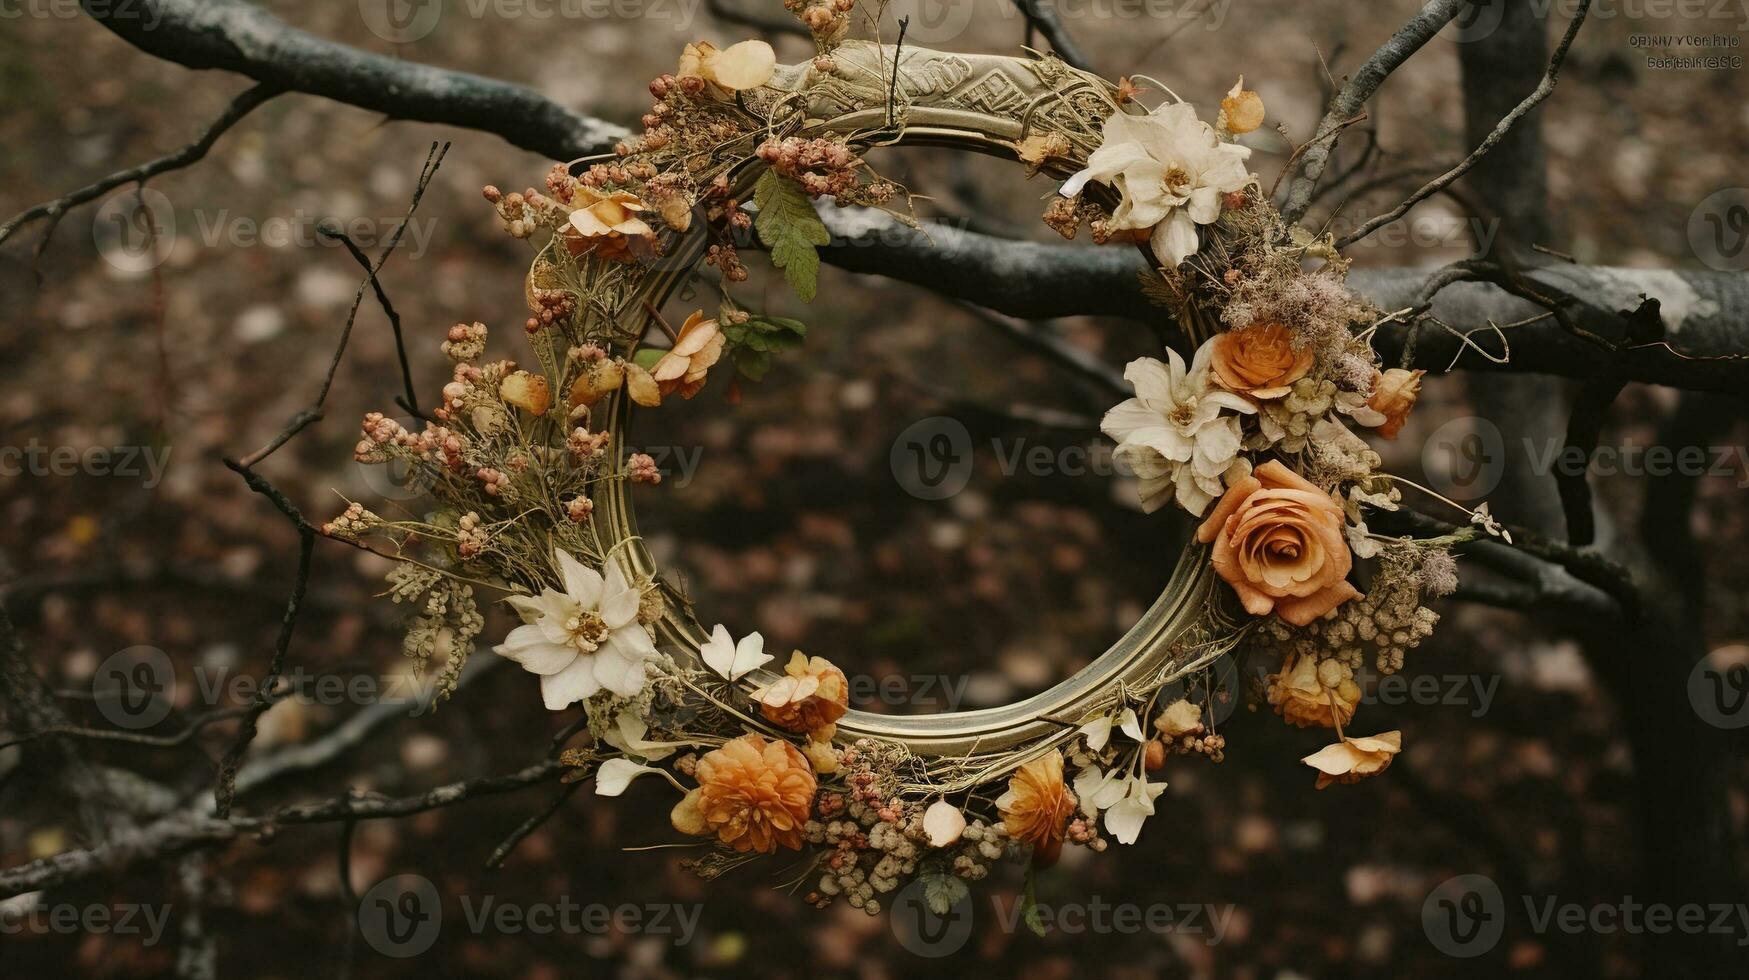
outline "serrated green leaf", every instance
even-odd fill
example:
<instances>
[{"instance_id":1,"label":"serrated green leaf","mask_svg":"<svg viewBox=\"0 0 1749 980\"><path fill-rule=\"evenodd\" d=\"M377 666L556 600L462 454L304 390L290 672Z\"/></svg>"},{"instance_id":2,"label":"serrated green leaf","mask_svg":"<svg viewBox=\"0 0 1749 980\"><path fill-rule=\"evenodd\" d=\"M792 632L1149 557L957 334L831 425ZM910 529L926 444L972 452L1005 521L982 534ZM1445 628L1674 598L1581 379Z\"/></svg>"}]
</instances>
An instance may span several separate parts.
<instances>
[{"instance_id":1,"label":"serrated green leaf","mask_svg":"<svg viewBox=\"0 0 1749 980\"><path fill-rule=\"evenodd\" d=\"M769 248L773 263L784 271L786 280L804 302L811 302L816 294L819 263L817 247L830 241L829 233L813 207L811 200L800 185L768 169L755 185L755 202L759 208L754 224L760 237Z\"/></svg>"},{"instance_id":2,"label":"serrated green leaf","mask_svg":"<svg viewBox=\"0 0 1749 980\"><path fill-rule=\"evenodd\" d=\"M934 915L941 916L947 915L955 904L969 895L969 889L965 882L957 876L939 873L933 873L920 876L925 904Z\"/></svg>"}]
</instances>

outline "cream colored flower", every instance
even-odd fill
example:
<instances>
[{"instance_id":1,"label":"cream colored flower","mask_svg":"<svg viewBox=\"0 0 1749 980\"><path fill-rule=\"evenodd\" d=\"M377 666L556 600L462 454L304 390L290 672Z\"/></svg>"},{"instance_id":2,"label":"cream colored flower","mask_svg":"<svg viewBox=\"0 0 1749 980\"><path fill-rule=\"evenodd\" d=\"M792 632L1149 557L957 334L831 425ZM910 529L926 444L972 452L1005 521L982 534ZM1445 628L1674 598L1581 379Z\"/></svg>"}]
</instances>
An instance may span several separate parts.
<instances>
[{"instance_id":1,"label":"cream colored flower","mask_svg":"<svg viewBox=\"0 0 1749 980\"><path fill-rule=\"evenodd\" d=\"M1405 423L1419 396L1424 371L1393 368L1383 372L1375 383L1373 393L1367 402L1367 406L1384 416L1385 421L1375 427L1377 432L1386 439L1395 439Z\"/></svg>"},{"instance_id":2,"label":"cream colored flower","mask_svg":"<svg viewBox=\"0 0 1749 980\"><path fill-rule=\"evenodd\" d=\"M1306 376L1313 364L1314 354L1310 347L1295 349L1290 331L1280 323L1260 321L1219 334L1210 341L1212 349L1210 364L1212 376L1219 385L1227 390L1259 400L1279 398L1289 394L1295 382Z\"/></svg>"},{"instance_id":3,"label":"cream colored flower","mask_svg":"<svg viewBox=\"0 0 1749 980\"><path fill-rule=\"evenodd\" d=\"M1285 721L1299 727L1319 726L1338 729L1351 721L1357 709L1362 692L1353 679L1351 669L1335 659L1318 660L1308 655L1294 656L1290 654L1290 659L1282 671L1267 677L1266 697L1269 703Z\"/></svg>"},{"instance_id":4,"label":"cream colored flower","mask_svg":"<svg viewBox=\"0 0 1749 980\"><path fill-rule=\"evenodd\" d=\"M1294 626L1304 626L1360 593L1346 579L1353 560L1344 533L1345 519L1342 507L1335 499L1273 459L1234 485L1197 531L1197 540L1215 545L1210 556L1216 572L1233 587L1247 611L1257 616L1273 613Z\"/></svg>"},{"instance_id":5,"label":"cream colored flower","mask_svg":"<svg viewBox=\"0 0 1749 980\"><path fill-rule=\"evenodd\" d=\"M605 258L628 262L634 260L630 251L631 239L653 240L655 232L637 215L647 208L636 195L623 191L605 193L581 184L575 193L574 208L570 214L566 243L572 253L578 255L593 253Z\"/></svg>"},{"instance_id":6,"label":"cream colored flower","mask_svg":"<svg viewBox=\"0 0 1749 980\"><path fill-rule=\"evenodd\" d=\"M1077 806L1076 797L1063 782L1064 758L1058 750L1022 765L1009 780L1007 791L995 801L1009 837L1033 845L1033 862L1041 866L1054 863L1058 856L1067 830L1067 823Z\"/></svg>"},{"instance_id":7,"label":"cream colored flower","mask_svg":"<svg viewBox=\"0 0 1749 980\"><path fill-rule=\"evenodd\" d=\"M726 626L719 624L714 627L711 637L700 647L701 657L708 667L727 680L734 681L771 661L773 656L764 652L762 633L752 632L737 642L733 640Z\"/></svg>"},{"instance_id":8,"label":"cream colored flower","mask_svg":"<svg viewBox=\"0 0 1749 980\"><path fill-rule=\"evenodd\" d=\"M809 740L802 750L816 774L827 775L836 773L840 767L840 757L836 747L832 742Z\"/></svg>"},{"instance_id":9,"label":"cream colored flower","mask_svg":"<svg viewBox=\"0 0 1749 980\"><path fill-rule=\"evenodd\" d=\"M939 848L948 846L959 841L968 824L965 817L959 808L943 800L938 800L925 810L923 821L923 828L931 846Z\"/></svg>"},{"instance_id":10,"label":"cream colored flower","mask_svg":"<svg viewBox=\"0 0 1749 980\"><path fill-rule=\"evenodd\" d=\"M770 854L780 846L799 851L803 843L802 828L809 818L817 782L807 760L793 745L783 741L767 741L758 734L750 733L734 739L700 758L695 771L700 787L690 792L671 812L671 824L679 831L697 836L713 836L737 851Z\"/></svg>"},{"instance_id":11,"label":"cream colored flower","mask_svg":"<svg viewBox=\"0 0 1749 980\"><path fill-rule=\"evenodd\" d=\"M1320 790L1334 783L1351 783L1386 770L1401 749L1401 731L1389 731L1375 736L1354 738L1344 737L1340 742L1325 747L1301 760L1319 771L1315 787Z\"/></svg>"},{"instance_id":12,"label":"cream colored flower","mask_svg":"<svg viewBox=\"0 0 1749 980\"><path fill-rule=\"evenodd\" d=\"M624 697L636 696L645 684L645 664L658 655L649 634L637 619L640 589L628 583L619 564L609 561L606 578L561 549L555 549L555 558L565 591L544 588L540 596L513 595L507 599L526 624L511 631L494 651L540 676L543 700L548 710L558 710L605 689Z\"/></svg>"},{"instance_id":13,"label":"cream colored flower","mask_svg":"<svg viewBox=\"0 0 1749 980\"><path fill-rule=\"evenodd\" d=\"M582 372L573 382L568 395L570 408L591 407L624 384L626 372L623 362L613 359L602 358L587 363Z\"/></svg>"},{"instance_id":14,"label":"cream colored flower","mask_svg":"<svg viewBox=\"0 0 1749 980\"><path fill-rule=\"evenodd\" d=\"M1182 102L1165 104L1143 116L1117 111L1104 122L1101 145L1089 157L1087 167L1070 178L1060 190L1065 197L1079 194L1087 182L1096 181L1112 186L1121 195L1108 226L1113 231L1151 231L1150 248L1162 264L1173 269L1198 249L1197 225L1213 223L1221 213L1221 195L1243 189L1252 179L1245 165L1250 149L1220 140L1213 128L1196 118L1194 107Z\"/></svg>"},{"instance_id":15,"label":"cream colored flower","mask_svg":"<svg viewBox=\"0 0 1749 980\"><path fill-rule=\"evenodd\" d=\"M776 61L775 52L769 44L760 40L747 40L720 50L707 41L688 44L683 50L676 73L679 78L697 77L714 87L713 92L721 96L758 87L767 83L774 73Z\"/></svg>"},{"instance_id":16,"label":"cream colored flower","mask_svg":"<svg viewBox=\"0 0 1749 980\"><path fill-rule=\"evenodd\" d=\"M1089 766L1079 772L1074 782L1074 789L1082 810L1094 818L1104 814L1105 826L1119 843L1134 844L1146 819L1155 813L1154 802L1167 786L1164 782L1150 783L1145 777L1129 775L1118 768L1108 773L1096 766Z\"/></svg>"},{"instance_id":17,"label":"cream colored flower","mask_svg":"<svg viewBox=\"0 0 1749 980\"><path fill-rule=\"evenodd\" d=\"M1176 739L1188 734L1196 734L1204 730L1201 708L1190 700L1181 698L1171 704L1155 719L1154 727L1163 736L1170 739Z\"/></svg>"},{"instance_id":18,"label":"cream colored flower","mask_svg":"<svg viewBox=\"0 0 1749 980\"><path fill-rule=\"evenodd\" d=\"M531 374L525 371L517 371L504 379L500 385L500 396L507 403L538 417L544 414L550 406L552 398L549 384L544 376Z\"/></svg>"},{"instance_id":19,"label":"cream colored flower","mask_svg":"<svg viewBox=\"0 0 1749 980\"><path fill-rule=\"evenodd\" d=\"M704 319L702 311L695 311L684 323L672 348L659 359L651 372L664 397L678 390L683 398L690 399L702 388L708 371L720 358L725 346L725 339L715 319Z\"/></svg>"},{"instance_id":20,"label":"cream colored flower","mask_svg":"<svg viewBox=\"0 0 1749 980\"><path fill-rule=\"evenodd\" d=\"M771 684L754 691L751 696L767 720L789 731L810 733L814 739L822 741L830 739L836 728L835 723L848 711L848 682L842 671L824 658L807 656L800 651L794 651L783 675Z\"/></svg>"},{"instance_id":21,"label":"cream colored flower","mask_svg":"<svg viewBox=\"0 0 1749 980\"><path fill-rule=\"evenodd\" d=\"M1145 357L1129 363L1124 374L1137 395L1110 410L1101 422L1102 431L1119 444L1115 455L1139 478L1143 509L1152 513L1173 496L1191 515L1198 515L1234 481L1246 473L1248 465L1239 455L1242 435L1238 414L1253 414L1257 409L1242 396L1210 387L1208 370L1212 344L1203 344L1188 371L1177 352L1167 349L1169 364Z\"/></svg>"}]
</instances>

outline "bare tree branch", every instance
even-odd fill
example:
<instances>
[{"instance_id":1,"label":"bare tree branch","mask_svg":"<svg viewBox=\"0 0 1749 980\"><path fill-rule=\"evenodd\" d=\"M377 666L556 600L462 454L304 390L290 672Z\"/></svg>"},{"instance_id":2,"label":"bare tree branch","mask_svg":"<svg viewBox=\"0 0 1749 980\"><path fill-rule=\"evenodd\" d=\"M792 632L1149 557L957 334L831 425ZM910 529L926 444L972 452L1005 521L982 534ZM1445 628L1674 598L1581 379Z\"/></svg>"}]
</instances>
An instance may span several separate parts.
<instances>
[{"instance_id":1,"label":"bare tree branch","mask_svg":"<svg viewBox=\"0 0 1749 980\"><path fill-rule=\"evenodd\" d=\"M1030 31L1036 31L1047 40L1058 57L1074 67L1091 72L1095 71L1090 59L1074 40L1063 23L1053 0L1011 0L1026 20Z\"/></svg>"},{"instance_id":2,"label":"bare tree branch","mask_svg":"<svg viewBox=\"0 0 1749 980\"><path fill-rule=\"evenodd\" d=\"M1299 172L1290 184L1281 212L1290 223L1300 220L1309 206L1313 192L1329 160L1336 132L1363 111L1366 103L1390 74L1430 40L1455 17L1469 0L1429 0L1419 12L1400 28L1363 64L1350 81L1337 92L1300 161Z\"/></svg>"},{"instance_id":3,"label":"bare tree branch","mask_svg":"<svg viewBox=\"0 0 1749 980\"><path fill-rule=\"evenodd\" d=\"M0 226L0 243L4 242L13 232L26 223L42 218L50 219L36 252L40 255L62 216L72 208L95 199L118 187L131 183L142 184L152 176L190 166L203 158L220 136L255 108L278 94L280 90L265 84L258 84L237 96L194 142L173 153L110 175L49 202L28 208Z\"/></svg>"},{"instance_id":4,"label":"bare tree branch","mask_svg":"<svg viewBox=\"0 0 1749 980\"><path fill-rule=\"evenodd\" d=\"M381 113L392 119L439 123L494 133L516 146L560 161L608 151L628 133L623 127L572 112L529 88L472 74L436 68L349 47L293 28L258 6L239 0L152 0L156 20L140 16L134 5L97 0L80 0L87 15L144 52L187 67L237 72L280 90L316 95Z\"/></svg>"},{"instance_id":5,"label":"bare tree branch","mask_svg":"<svg viewBox=\"0 0 1749 980\"><path fill-rule=\"evenodd\" d=\"M1561 41L1556 47L1543 78L1534 91L1498 122L1490 134L1462 161L1450 170L1419 188L1389 212L1370 219L1355 231L1336 242L1338 248L1344 248L1363 239L1379 228L1389 224L1406 214L1414 205L1438 192L1467 173L1491 150L1505 138L1515 124L1553 93L1568 50L1587 16L1592 0L1582 0Z\"/></svg>"}]
</instances>

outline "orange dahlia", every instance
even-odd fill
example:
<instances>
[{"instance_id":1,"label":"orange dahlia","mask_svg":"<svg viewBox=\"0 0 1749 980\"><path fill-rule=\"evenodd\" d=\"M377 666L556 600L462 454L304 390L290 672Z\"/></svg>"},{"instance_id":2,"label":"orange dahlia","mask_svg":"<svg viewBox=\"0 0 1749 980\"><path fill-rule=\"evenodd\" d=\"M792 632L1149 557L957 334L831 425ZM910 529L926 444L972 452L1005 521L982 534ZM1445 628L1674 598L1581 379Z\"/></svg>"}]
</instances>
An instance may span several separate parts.
<instances>
[{"instance_id":1,"label":"orange dahlia","mask_svg":"<svg viewBox=\"0 0 1749 980\"><path fill-rule=\"evenodd\" d=\"M1077 798L1064 783L1064 758L1058 751L1023 764L1010 780L1007 791L996 801L1009 837L1033 844L1033 863L1042 866L1054 863L1060 853L1069 818L1077 807Z\"/></svg>"},{"instance_id":2,"label":"orange dahlia","mask_svg":"<svg viewBox=\"0 0 1749 980\"><path fill-rule=\"evenodd\" d=\"M802 826L809 818L817 782L808 761L793 745L782 741L770 741L750 732L701 757L695 770L700 785L672 809L671 821L676 830L697 836L713 836L739 852L773 853L779 845L798 851L802 846Z\"/></svg>"}]
</instances>

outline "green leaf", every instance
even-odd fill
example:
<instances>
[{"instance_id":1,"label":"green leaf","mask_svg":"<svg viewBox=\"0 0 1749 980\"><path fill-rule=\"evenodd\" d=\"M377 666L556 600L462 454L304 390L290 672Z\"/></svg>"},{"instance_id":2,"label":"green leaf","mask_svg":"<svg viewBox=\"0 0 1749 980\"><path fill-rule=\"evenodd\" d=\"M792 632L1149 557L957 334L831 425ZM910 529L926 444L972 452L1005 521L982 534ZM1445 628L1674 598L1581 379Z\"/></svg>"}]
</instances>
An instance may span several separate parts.
<instances>
[{"instance_id":1,"label":"green leaf","mask_svg":"<svg viewBox=\"0 0 1749 980\"><path fill-rule=\"evenodd\" d=\"M925 903L931 912L938 916L946 916L955 904L969 895L968 887L964 880L951 874L931 873L920 876Z\"/></svg>"},{"instance_id":2,"label":"green leaf","mask_svg":"<svg viewBox=\"0 0 1749 980\"><path fill-rule=\"evenodd\" d=\"M1021 919L1033 933L1041 938L1048 934L1036 899L1034 869L1029 866L1026 873L1024 892L1021 898L1022 907L1021 912Z\"/></svg>"},{"instance_id":3,"label":"green leaf","mask_svg":"<svg viewBox=\"0 0 1749 980\"><path fill-rule=\"evenodd\" d=\"M654 366L667 352L660 349L644 347L639 349L632 357L634 363L648 370L652 370Z\"/></svg>"},{"instance_id":4,"label":"green leaf","mask_svg":"<svg viewBox=\"0 0 1749 980\"><path fill-rule=\"evenodd\" d=\"M754 227L770 250L773 263L784 271L786 280L804 302L811 302L816 295L819 264L817 246L828 244L829 233L813 207L811 200L800 185L768 169L755 185L755 203L759 206Z\"/></svg>"},{"instance_id":5,"label":"green leaf","mask_svg":"<svg viewBox=\"0 0 1749 980\"><path fill-rule=\"evenodd\" d=\"M762 380L769 369L771 363L769 355L762 352L754 351L746 347L742 347L735 350L733 360L737 369L742 375L755 382Z\"/></svg>"}]
</instances>

